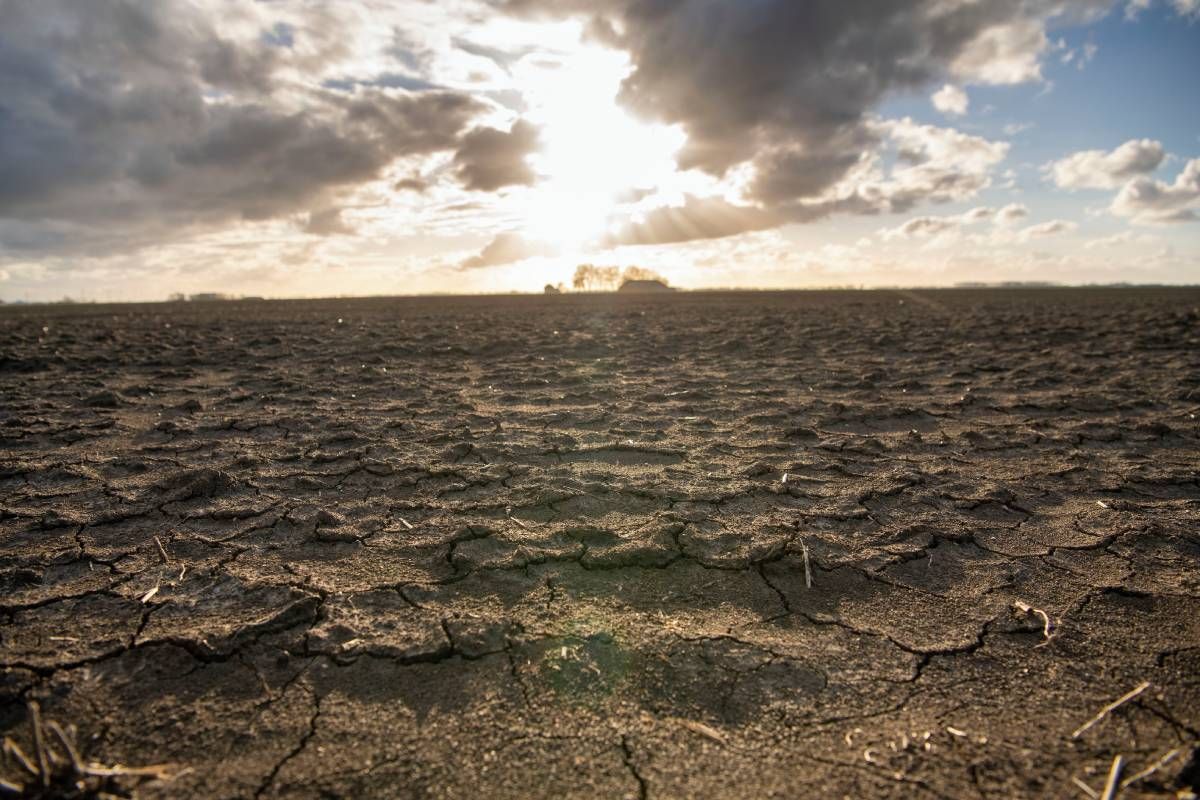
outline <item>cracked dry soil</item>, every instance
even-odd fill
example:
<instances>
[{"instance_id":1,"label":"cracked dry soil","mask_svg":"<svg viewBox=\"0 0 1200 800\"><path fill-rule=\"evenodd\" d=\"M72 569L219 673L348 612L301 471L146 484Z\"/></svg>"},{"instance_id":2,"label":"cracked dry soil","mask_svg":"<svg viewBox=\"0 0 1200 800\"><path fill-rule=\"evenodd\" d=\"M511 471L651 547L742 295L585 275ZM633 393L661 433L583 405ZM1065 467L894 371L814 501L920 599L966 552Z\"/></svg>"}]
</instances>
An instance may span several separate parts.
<instances>
[{"instance_id":1,"label":"cracked dry soil","mask_svg":"<svg viewBox=\"0 0 1200 800\"><path fill-rule=\"evenodd\" d=\"M0 731L32 753L27 703L38 701L46 718L76 725L82 756L102 765L171 764L170 779L117 782L136 797L496 797L1086 797L1073 778L1100 792L1115 754L1131 778L1174 750L1162 768L1127 785L1121 797L1174 796L1198 788L1200 711L1200 291L1181 289L879 292L307 301L5 309L0 316ZM1152 686L1075 739L1070 732L1142 680ZM2 777L23 779L10 758Z\"/></svg>"}]
</instances>

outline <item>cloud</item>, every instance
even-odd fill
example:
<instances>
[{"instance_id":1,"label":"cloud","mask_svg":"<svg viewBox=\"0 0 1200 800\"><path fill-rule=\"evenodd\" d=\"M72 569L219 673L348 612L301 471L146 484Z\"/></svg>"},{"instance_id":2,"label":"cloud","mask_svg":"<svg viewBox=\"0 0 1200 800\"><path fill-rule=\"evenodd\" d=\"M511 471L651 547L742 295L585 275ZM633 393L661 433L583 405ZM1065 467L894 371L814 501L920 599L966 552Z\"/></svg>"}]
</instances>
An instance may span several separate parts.
<instances>
[{"instance_id":1,"label":"cloud","mask_svg":"<svg viewBox=\"0 0 1200 800\"><path fill-rule=\"evenodd\" d=\"M502 265L540 256L551 256L557 254L557 249L546 243L530 241L517 232L506 232L498 235L478 254L463 261L460 265L460 269L468 270Z\"/></svg>"},{"instance_id":2,"label":"cloud","mask_svg":"<svg viewBox=\"0 0 1200 800\"><path fill-rule=\"evenodd\" d=\"M897 120L883 120L873 123L873 128L886 138L896 152L899 163L887 174L868 171L861 177L853 176L851 181L858 212L863 213L906 212L921 203L942 203L966 200L991 185L991 171L1008 155L1009 145L966 134L954 129L920 124L908 118Z\"/></svg>"},{"instance_id":3,"label":"cloud","mask_svg":"<svg viewBox=\"0 0 1200 800\"><path fill-rule=\"evenodd\" d=\"M1065 65L1074 64L1077 69L1082 70L1095 58L1099 51L1099 46L1092 42L1085 43L1079 48L1072 48L1063 37L1053 44L1053 50L1060 53L1058 57L1059 62Z\"/></svg>"},{"instance_id":4,"label":"cloud","mask_svg":"<svg viewBox=\"0 0 1200 800\"><path fill-rule=\"evenodd\" d=\"M978 207L956 215L915 217L896 227L882 230L880 234L884 241L907 240L929 240L928 246L943 246L956 243L970 228L978 232L970 235L970 241L982 245L1002 245L1048 237L1076 230L1078 226L1074 222L1058 219L1030 226L1014 232L1013 223L1028 216L1028 210L1022 205L1011 204L1002 208ZM977 226L990 221L992 225L980 233Z\"/></svg>"},{"instance_id":5,"label":"cloud","mask_svg":"<svg viewBox=\"0 0 1200 800\"><path fill-rule=\"evenodd\" d=\"M966 212L961 216L966 220L970 222L980 222L991 219L995 216L995 210L989 207L977 207Z\"/></svg>"},{"instance_id":6,"label":"cloud","mask_svg":"<svg viewBox=\"0 0 1200 800\"><path fill-rule=\"evenodd\" d=\"M318 211L310 212L307 222L303 228L304 232L318 236L347 235L355 233L354 229L342 218L342 208L329 208Z\"/></svg>"},{"instance_id":7,"label":"cloud","mask_svg":"<svg viewBox=\"0 0 1200 800\"><path fill-rule=\"evenodd\" d=\"M1111 152L1096 150L1079 152L1047 165L1045 169L1055 184L1061 188L1119 189L1109 207L1110 212L1139 224L1162 224L1197 220L1200 207L1200 158L1188 161L1171 184L1149 177L1165 160L1166 154L1161 142L1148 139L1127 141Z\"/></svg>"},{"instance_id":8,"label":"cloud","mask_svg":"<svg viewBox=\"0 0 1200 800\"><path fill-rule=\"evenodd\" d=\"M966 200L990 185L992 169L1008 155L1008 143L990 141L949 128L920 124L910 119L885 120L872 117L853 133L860 147L872 147L861 152L837 139L820 146L821 158L812 153L778 151L758 161L761 172L752 177L745 203L736 203L722 197L684 196L682 203L660 207L628 219L600 241L603 247L658 245L729 237L795 223L807 223L840 213L867 215L906 212L923 203L943 203ZM894 151L896 163L885 169L881 151ZM837 162L836 153L843 153L851 164ZM974 209L976 219L988 209Z\"/></svg>"},{"instance_id":9,"label":"cloud","mask_svg":"<svg viewBox=\"0 0 1200 800\"><path fill-rule=\"evenodd\" d=\"M277 20L256 20L249 8L227 20L210 7L174 0L146 3L55 0L2 0L4 24L0 31L0 218L25 221L30 228L55 226L72 232L56 248L82 247L92 235L124 240L130 247L241 219L262 220L329 205L338 193L379 178L396 159L456 149L462 131L487 107L466 94L449 91L412 92L365 86L350 93L322 89L318 80L297 90L294 76L334 58L338 45L324 43L330 32L319 28L326 11L306 12L282 28Z\"/></svg>"},{"instance_id":10,"label":"cloud","mask_svg":"<svg viewBox=\"0 0 1200 800\"><path fill-rule=\"evenodd\" d=\"M759 208L738 206L719 198L699 198L688 195L681 206L660 207L627 222L602 240L605 247L636 245L658 245L705 239L716 239L777 226L783 221L778 215Z\"/></svg>"},{"instance_id":11,"label":"cloud","mask_svg":"<svg viewBox=\"0 0 1200 800\"><path fill-rule=\"evenodd\" d=\"M1140 224L1158 224L1193 221L1200 217L1200 159L1189 160L1171 184L1145 177L1138 177L1125 184L1113 200L1110 209L1116 215L1129 218Z\"/></svg>"},{"instance_id":12,"label":"cloud","mask_svg":"<svg viewBox=\"0 0 1200 800\"><path fill-rule=\"evenodd\" d=\"M1179 16L1192 17L1200 15L1200 0L1169 0L1169 4ZM1148 9L1152 4L1154 0L1128 0L1125 7L1125 17L1130 20L1134 19L1144 10Z\"/></svg>"},{"instance_id":13,"label":"cloud","mask_svg":"<svg viewBox=\"0 0 1200 800\"><path fill-rule=\"evenodd\" d=\"M1125 16L1127 20L1135 19L1141 12L1150 6L1152 0L1128 0L1125 7Z\"/></svg>"},{"instance_id":14,"label":"cloud","mask_svg":"<svg viewBox=\"0 0 1200 800\"><path fill-rule=\"evenodd\" d=\"M965 227L996 219L997 211L989 207L977 207L958 215L948 216L924 216L911 219L897 227L880 231L885 240L900 239L916 239L936 236Z\"/></svg>"},{"instance_id":15,"label":"cloud","mask_svg":"<svg viewBox=\"0 0 1200 800\"><path fill-rule=\"evenodd\" d=\"M997 224L1010 224L1027 217L1029 212L1025 205L1013 203L1005 206L998 211L996 216Z\"/></svg>"},{"instance_id":16,"label":"cloud","mask_svg":"<svg viewBox=\"0 0 1200 800\"><path fill-rule=\"evenodd\" d=\"M875 151L859 155L846 175L812 200L766 203L759 217L764 225L811 222L836 214L871 215L906 212L921 204L936 204L967 200L990 185L993 168L1006 157L1010 145L969 135L953 129L919 124L910 119L882 120L875 118L866 123L865 130L879 145ZM893 153L895 163L885 169L882 155Z\"/></svg>"},{"instance_id":17,"label":"cloud","mask_svg":"<svg viewBox=\"0 0 1200 800\"><path fill-rule=\"evenodd\" d=\"M857 166L864 164L882 140L883 130L864 125L835 131L826 140L805 145L781 145L758 156L754 164L754 177L749 186L749 195L752 200L773 206L783 205L801 198L819 196L835 185Z\"/></svg>"},{"instance_id":18,"label":"cloud","mask_svg":"<svg viewBox=\"0 0 1200 800\"><path fill-rule=\"evenodd\" d=\"M912 219L897 228L885 230L883 234L885 239L907 238L909 239L937 235L950 230L956 230L962 223L956 218L946 217L926 216Z\"/></svg>"},{"instance_id":19,"label":"cloud","mask_svg":"<svg viewBox=\"0 0 1200 800\"><path fill-rule=\"evenodd\" d=\"M1028 227L1020 232L1020 239L1025 240L1049 237L1064 233L1071 232L1077 229L1078 225L1074 222L1058 219Z\"/></svg>"},{"instance_id":20,"label":"cloud","mask_svg":"<svg viewBox=\"0 0 1200 800\"><path fill-rule=\"evenodd\" d=\"M1009 85L1042 80L1040 57L1049 44L1044 31L1044 21L1035 16L1018 15L1001 23L984 28L971 45L952 62L951 69L953 73L976 82L994 85Z\"/></svg>"},{"instance_id":21,"label":"cloud","mask_svg":"<svg viewBox=\"0 0 1200 800\"><path fill-rule=\"evenodd\" d=\"M645 213L621 220L606 239L611 246L715 240L840 214L911 216L937 227L938 203L980 202L979 193L1001 182L1009 145L951 127L878 117L889 97L961 94L944 113L974 111L984 103L975 86L1039 81L1067 52L1050 43L1056 29L1111 7L1100 0L901 0L885 4L828 0L462 0L405 3L208 0L0 0L0 260L46 260L141 249L147 264L209 263L228 244L275 254L276 239L326 259L371 260L387 234L398 270L451 250L455 261L483 267L552 251L507 233L527 207L525 193L502 190L537 183L536 141L554 136L553 102L538 94L554 60L567 75L578 29L620 51L619 103L683 141L679 162L698 171L677 175L648 171L640 182L674 203L633 194L621 202ZM1173 204L1175 184L1151 182L1113 207L1141 220L1188 217L1195 205L1152 213L1141 207ZM581 25L527 26L486 13L487 7L576 19ZM388 206L365 216L373 244L317 238L348 232L360 209ZM464 234L489 244L478 253L458 253ZM1004 214L962 222L979 235ZM1086 46L1074 36L1072 65L1087 57ZM205 250L189 244L216 230ZM620 154L595 151L599 162Z\"/></svg>"},{"instance_id":22,"label":"cloud","mask_svg":"<svg viewBox=\"0 0 1200 800\"><path fill-rule=\"evenodd\" d=\"M1157 169L1165 157L1165 150L1160 142L1148 139L1129 140L1110 152L1099 150L1081 151L1049 164L1045 168L1053 181L1059 188L1072 189L1110 189L1119 187L1129 179L1150 173Z\"/></svg>"},{"instance_id":23,"label":"cloud","mask_svg":"<svg viewBox=\"0 0 1200 800\"><path fill-rule=\"evenodd\" d=\"M419 194L428 190L430 184L423 178L419 176L412 176L408 178L401 179L393 185L393 189L398 192L411 191Z\"/></svg>"},{"instance_id":24,"label":"cloud","mask_svg":"<svg viewBox=\"0 0 1200 800\"><path fill-rule=\"evenodd\" d=\"M1131 231L1122 231L1122 232L1105 237L1088 241L1084 246L1087 250L1101 249L1106 250L1116 247L1134 244L1141 245L1150 245L1159 242L1155 237L1142 234L1135 234Z\"/></svg>"},{"instance_id":25,"label":"cloud","mask_svg":"<svg viewBox=\"0 0 1200 800\"><path fill-rule=\"evenodd\" d=\"M504 49L480 44L461 37L457 37L452 40L453 46L471 55L491 61L503 69L507 71L520 59L536 51L534 47L523 47L511 51Z\"/></svg>"},{"instance_id":26,"label":"cloud","mask_svg":"<svg viewBox=\"0 0 1200 800\"><path fill-rule=\"evenodd\" d=\"M647 0L489 0L512 13L583 17L594 35L629 54L631 69L618 94L620 102L636 113L659 122L681 126L687 137L678 164L719 176L746 165L757 178L750 184L749 200L773 208L807 209L812 213L880 207L869 198L829 200L831 190L862 169L880 135L872 112L888 94L926 89L932 82L952 77L956 83L1012 84L1040 79L1040 60L1048 45L1044 30L1052 21L1096 16L1107 9L1103 0L999 0L963 3L934 0L900 0L884 4L781 0L735 2Z\"/></svg>"},{"instance_id":27,"label":"cloud","mask_svg":"<svg viewBox=\"0 0 1200 800\"><path fill-rule=\"evenodd\" d=\"M527 158L535 151L538 145L538 128L523 120L518 120L508 132L488 127L476 128L465 135L454 159L457 176L466 189L491 192L507 186L518 185L531 185L536 182L536 175L527 162Z\"/></svg>"},{"instance_id":28,"label":"cloud","mask_svg":"<svg viewBox=\"0 0 1200 800\"><path fill-rule=\"evenodd\" d=\"M969 98L966 92L960 88L952 85L946 84L931 96L931 102L938 111L944 114L959 116L966 114L969 106Z\"/></svg>"}]
</instances>

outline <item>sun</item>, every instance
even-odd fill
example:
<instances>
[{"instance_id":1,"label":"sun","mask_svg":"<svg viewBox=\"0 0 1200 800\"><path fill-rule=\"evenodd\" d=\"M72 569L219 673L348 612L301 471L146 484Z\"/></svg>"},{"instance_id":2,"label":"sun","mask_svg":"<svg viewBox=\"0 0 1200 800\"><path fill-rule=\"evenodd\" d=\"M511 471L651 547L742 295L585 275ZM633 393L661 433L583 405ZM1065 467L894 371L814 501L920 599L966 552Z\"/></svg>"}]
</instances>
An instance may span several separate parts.
<instances>
[{"instance_id":1,"label":"sun","mask_svg":"<svg viewBox=\"0 0 1200 800\"><path fill-rule=\"evenodd\" d=\"M601 235L631 191L640 189L667 190L676 177L675 157L685 138L678 128L638 121L616 103L621 81L631 70L626 54L585 45L555 61L531 59L521 65L520 79L527 88L528 118L541 128L541 148L529 161L541 180L526 195L522 223L528 237L567 249L581 247Z\"/></svg>"}]
</instances>

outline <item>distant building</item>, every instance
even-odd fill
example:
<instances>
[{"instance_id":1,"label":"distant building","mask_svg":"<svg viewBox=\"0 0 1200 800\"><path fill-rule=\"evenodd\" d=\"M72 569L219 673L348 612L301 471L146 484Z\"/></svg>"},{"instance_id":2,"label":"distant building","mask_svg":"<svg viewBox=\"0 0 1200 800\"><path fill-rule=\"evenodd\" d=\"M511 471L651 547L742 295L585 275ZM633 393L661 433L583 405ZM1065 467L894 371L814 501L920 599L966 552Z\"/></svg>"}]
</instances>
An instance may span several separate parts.
<instances>
[{"instance_id":1,"label":"distant building","mask_svg":"<svg viewBox=\"0 0 1200 800\"><path fill-rule=\"evenodd\" d=\"M222 293L210 292L206 293L191 294L188 299L192 302L203 302L220 301L229 299L228 296Z\"/></svg>"},{"instance_id":2,"label":"distant building","mask_svg":"<svg viewBox=\"0 0 1200 800\"><path fill-rule=\"evenodd\" d=\"M622 293L657 293L671 292L676 291L669 287L663 282L659 280L630 279L623 282L617 290Z\"/></svg>"}]
</instances>

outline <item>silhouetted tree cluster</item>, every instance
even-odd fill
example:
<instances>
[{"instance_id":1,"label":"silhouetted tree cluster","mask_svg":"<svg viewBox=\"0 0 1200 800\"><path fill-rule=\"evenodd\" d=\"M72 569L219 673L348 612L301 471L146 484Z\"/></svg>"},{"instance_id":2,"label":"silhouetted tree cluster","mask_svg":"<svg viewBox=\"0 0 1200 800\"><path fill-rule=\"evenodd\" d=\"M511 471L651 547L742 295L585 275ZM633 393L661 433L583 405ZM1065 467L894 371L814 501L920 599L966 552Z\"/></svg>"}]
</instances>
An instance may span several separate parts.
<instances>
[{"instance_id":1,"label":"silhouetted tree cluster","mask_svg":"<svg viewBox=\"0 0 1200 800\"><path fill-rule=\"evenodd\" d=\"M629 266L622 270L615 266L598 266L591 264L581 264L576 269L572 283L575 290L582 291L608 291L615 290L628 280L655 280L667 284L667 280L652 270L637 266Z\"/></svg>"}]
</instances>

